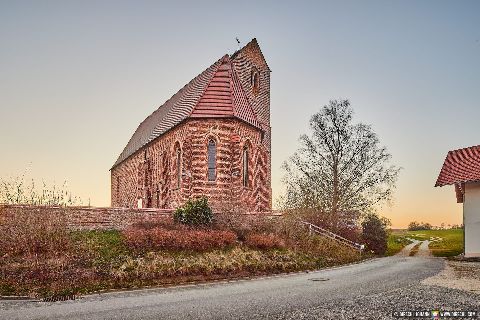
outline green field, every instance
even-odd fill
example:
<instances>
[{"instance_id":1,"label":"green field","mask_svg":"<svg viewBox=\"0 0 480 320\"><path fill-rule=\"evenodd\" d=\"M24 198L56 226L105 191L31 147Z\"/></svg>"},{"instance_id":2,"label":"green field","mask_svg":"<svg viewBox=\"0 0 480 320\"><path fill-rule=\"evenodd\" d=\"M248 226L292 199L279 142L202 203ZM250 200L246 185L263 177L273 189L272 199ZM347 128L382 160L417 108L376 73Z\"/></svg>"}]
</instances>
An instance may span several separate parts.
<instances>
[{"instance_id":1,"label":"green field","mask_svg":"<svg viewBox=\"0 0 480 320\"><path fill-rule=\"evenodd\" d=\"M389 235L388 239L386 255L391 256L396 254L402 250L405 246L411 243L411 241L405 238L402 234L395 232L391 232Z\"/></svg>"},{"instance_id":2,"label":"green field","mask_svg":"<svg viewBox=\"0 0 480 320\"><path fill-rule=\"evenodd\" d=\"M405 230L392 232L392 236L399 238L410 238L420 240L430 240L429 248L434 256L442 257L455 256L461 254L463 251L463 229L449 229L447 230L430 230L408 231ZM389 250L390 248L390 240L389 242Z\"/></svg>"}]
</instances>

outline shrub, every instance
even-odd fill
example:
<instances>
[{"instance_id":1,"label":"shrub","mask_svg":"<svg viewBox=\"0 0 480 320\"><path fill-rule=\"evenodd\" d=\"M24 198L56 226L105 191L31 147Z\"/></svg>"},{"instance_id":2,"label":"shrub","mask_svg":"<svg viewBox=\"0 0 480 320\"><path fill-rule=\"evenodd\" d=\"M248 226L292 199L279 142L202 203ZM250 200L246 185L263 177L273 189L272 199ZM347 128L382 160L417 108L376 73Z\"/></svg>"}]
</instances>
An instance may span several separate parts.
<instances>
[{"instance_id":1,"label":"shrub","mask_svg":"<svg viewBox=\"0 0 480 320\"><path fill-rule=\"evenodd\" d=\"M174 220L183 224L190 225L207 225L211 223L213 219L213 214L211 209L208 205L208 199L204 196L194 200L190 199L181 207L176 210L174 214Z\"/></svg>"},{"instance_id":2,"label":"shrub","mask_svg":"<svg viewBox=\"0 0 480 320\"><path fill-rule=\"evenodd\" d=\"M361 232L359 227L360 213L357 211L342 211L335 214L331 212L328 212L316 209L303 208L305 209L297 209L289 210L291 215L293 214L303 220L326 229L352 241L356 242L360 242Z\"/></svg>"},{"instance_id":3,"label":"shrub","mask_svg":"<svg viewBox=\"0 0 480 320\"><path fill-rule=\"evenodd\" d=\"M387 245L388 235L387 228L389 224L389 221L374 214L368 214L362 223L362 237L366 245L367 249L372 251L377 254L384 254L387 249Z\"/></svg>"},{"instance_id":4,"label":"shrub","mask_svg":"<svg viewBox=\"0 0 480 320\"><path fill-rule=\"evenodd\" d=\"M20 208L6 215L0 214L0 254L17 255L25 254L32 255L42 253L51 253L62 252L69 248L70 244L70 240L65 218L60 214L53 212L48 212L40 214L34 211L26 211Z\"/></svg>"},{"instance_id":5,"label":"shrub","mask_svg":"<svg viewBox=\"0 0 480 320\"><path fill-rule=\"evenodd\" d=\"M276 235L274 234L251 234L247 236L245 241L246 245L252 248L263 249L277 249L284 248L285 244L283 240Z\"/></svg>"},{"instance_id":6,"label":"shrub","mask_svg":"<svg viewBox=\"0 0 480 320\"><path fill-rule=\"evenodd\" d=\"M141 252L152 250L183 250L204 251L219 248L224 248L234 244L237 239L236 235L232 231L210 230L197 230L193 229L175 230L169 230L159 227L149 229L130 228L122 232L127 246L134 251Z\"/></svg>"},{"instance_id":7,"label":"shrub","mask_svg":"<svg viewBox=\"0 0 480 320\"><path fill-rule=\"evenodd\" d=\"M247 235L252 232L254 228L255 222L250 216L243 214L235 214L223 213L215 215L215 218L213 227L217 229L223 230L225 229L233 231L237 236L240 241L245 241Z\"/></svg>"}]
</instances>

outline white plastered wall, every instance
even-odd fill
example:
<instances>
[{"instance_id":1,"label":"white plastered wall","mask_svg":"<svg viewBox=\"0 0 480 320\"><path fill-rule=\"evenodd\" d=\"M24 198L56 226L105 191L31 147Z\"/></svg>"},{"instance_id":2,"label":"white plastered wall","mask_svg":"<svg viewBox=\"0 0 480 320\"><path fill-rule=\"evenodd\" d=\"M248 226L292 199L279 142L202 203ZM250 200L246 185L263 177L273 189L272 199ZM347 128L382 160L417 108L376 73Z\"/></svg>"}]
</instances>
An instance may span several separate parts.
<instances>
[{"instance_id":1,"label":"white plastered wall","mask_svg":"<svg viewBox=\"0 0 480 320\"><path fill-rule=\"evenodd\" d=\"M464 207L463 209L464 213L465 237L465 257L480 257L480 183L465 183Z\"/></svg>"}]
</instances>

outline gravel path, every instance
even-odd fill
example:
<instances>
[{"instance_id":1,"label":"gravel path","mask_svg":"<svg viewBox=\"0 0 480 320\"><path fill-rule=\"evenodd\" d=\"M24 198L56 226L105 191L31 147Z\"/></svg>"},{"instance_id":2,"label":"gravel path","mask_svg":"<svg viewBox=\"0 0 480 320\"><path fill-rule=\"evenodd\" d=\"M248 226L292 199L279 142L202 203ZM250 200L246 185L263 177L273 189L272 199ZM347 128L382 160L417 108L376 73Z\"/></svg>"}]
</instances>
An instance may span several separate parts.
<instances>
[{"instance_id":1,"label":"gravel path","mask_svg":"<svg viewBox=\"0 0 480 320\"><path fill-rule=\"evenodd\" d=\"M432 286L417 284L381 293L363 297L359 299L348 301L332 301L327 304L307 310L302 310L283 315L276 319L387 319L398 319L392 316L392 311L406 311L423 310L427 311L438 310L480 310L480 304L477 297L467 293L456 290Z\"/></svg>"},{"instance_id":2,"label":"gravel path","mask_svg":"<svg viewBox=\"0 0 480 320\"><path fill-rule=\"evenodd\" d=\"M447 261L444 270L438 274L422 281L423 284L442 286L443 287L462 290L480 295L480 262L452 261ZM479 295L478 299L480 299Z\"/></svg>"},{"instance_id":3,"label":"gravel path","mask_svg":"<svg viewBox=\"0 0 480 320\"><path fill-rule=\"evenodd\" d=\"M431 257L432 255L430 250L429 249L429 245L430 241L426 240L422 242L416 255L416 256L421 257Z\"/></svg>"},{"instance_id":4,"label":"gravel path","mask_svg":"<svg viewBox=\"0 0 480 320\"><path fill-rule=\"evenodd\" d=\"M419 243L419 241L414 239L408 239L413 242L409 244L402 249L397 255L402 256L409 256L410 252L413 248L413 247Z\"/></svg>"},{"instance_id":5,"label":"gravel path","mask_svg":"<svg viewBox=\"0 0 480 320\"><path fill-rule=\"evenodd\" d=\"M411 251L416 245L420 243L420 245L418 249L418 251L415 255L415 256L422 257L431 257L432 255L430 250L429 249L429 245L430 241L428 240L421 241L414 239L408 238L408 239L413 242L403 248L397 255L402 256L409 256Z\"/></svg>"}]
</instances>

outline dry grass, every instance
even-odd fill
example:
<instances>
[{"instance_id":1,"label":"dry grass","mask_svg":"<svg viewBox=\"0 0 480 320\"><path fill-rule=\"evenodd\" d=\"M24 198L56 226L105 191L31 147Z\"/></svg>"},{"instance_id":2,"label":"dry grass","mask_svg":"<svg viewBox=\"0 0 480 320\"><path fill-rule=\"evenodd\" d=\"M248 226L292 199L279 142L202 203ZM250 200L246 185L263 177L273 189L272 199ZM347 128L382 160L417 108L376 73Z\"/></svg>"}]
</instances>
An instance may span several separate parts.
<instances>
[{"instance_id":1,"label":"dry grass","mask_svg":"<svg viewBox=\"0 0 480 320\"><path fill-rule=\"evenodd\" d=\"M0 265L0 295L28 295L34 297L48 297L62 295L80 294L108 289L127 288L224 278L315 269L357 261L363 258L359 253L328 239L309 235L305 228L289 216L275 220L260 218L241 221L239 217L232 218L230 222L233 232L217 221L214 229L194 229L167 222L156 224L149 223L139 224L123 232L115 231L68 231L61 217L28 215L19 212L9 217L3 217L0 223L1 254ZM243 241L237 240L238 234L243 234Z\"/></svg>"},{"instance_id":2,"label":"dry grass","mask_svg":"<svg viewBox=\"0 0 480 320\"><path fill-rule=\"evenodd\" d=\"M171 230L161 227L157 227L149 229L139 228L133 227L122 232L126 246L137 252L146 252L154 250L181 250L204 251L215 249L219 249L234 245L237 239L236 235L232 231L214 230L198 230L186 228L179 230Z\"/></svg>"},{"instance_id":3,"label":"dry grass","mask_svg":"<svg viewBox=\"0 0 480 320\"><path fill-rule=\"evenodd\" d=\"M272 233L268 234L250 234L246 237L245 244L251 248L264 249L280 249L285 248L285 243L283 239L276 235Z\"/></svg>"},{"instance_id":4,"label":"dry grass","mask_svg":"<svg viewBox=\"0 0 480 320\"><path fill-rule=\"evenodd\" d=\"M15 255L24 254L28 255L45 254L51 254L64 251L70 247L70 240L64 217L54 213L41 214L33 211L26 213L19 208L7 216L0 213L0 255Z\"/></svg>"}]
</instances>

